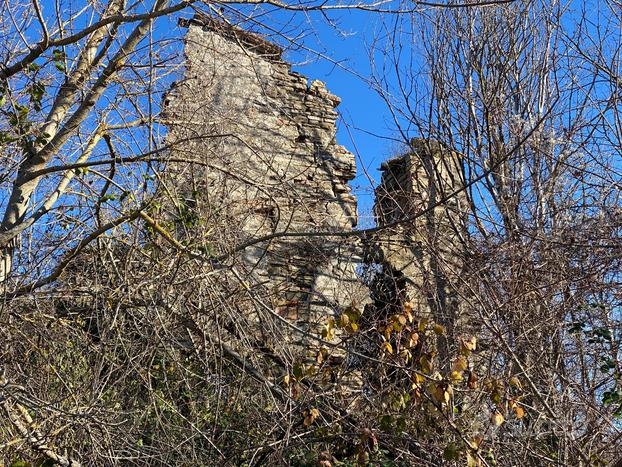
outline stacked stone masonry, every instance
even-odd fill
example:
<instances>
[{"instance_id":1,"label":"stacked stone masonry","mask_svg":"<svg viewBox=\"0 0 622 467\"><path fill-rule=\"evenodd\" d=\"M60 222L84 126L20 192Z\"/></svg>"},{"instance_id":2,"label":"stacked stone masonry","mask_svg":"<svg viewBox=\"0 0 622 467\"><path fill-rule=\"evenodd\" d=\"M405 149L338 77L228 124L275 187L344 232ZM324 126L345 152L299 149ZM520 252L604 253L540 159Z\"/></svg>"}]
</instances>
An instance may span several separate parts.
<instances>
[{"instance_id":1,"label":"stacked stone masonry","mask_svg":"<svg viewBox=\"0 0 622 467\"><path fill-rule=\"evenodd\" d=\"M208 18L195 18L187 23L185 76L165 97L165 112L169 125L168 144L172 146L167 189L178 201L198 210L204 224L212 229L205 233L218 254L224 254L233 246L274 234L275 238L247 247L234 258L239 274L278 313L302 329L317 335L328 319L360 297L361 285L354 269L359 260L357 242L350 238L291 236L277 236L281 233L350 232L357 224L357 201L348 182L356 176L355 157L336 141L336 108L341 101L319 81L309 82L281 59L281 49L259 36ZM313 346L303 334L294 338L306 347Z\"/></svg>"},{"instance_id":2,"label":"stacked stone masonry","mask_svg":"<svg viewBox=\"0 0 622 467\"><path fill-rule=\"evenodd\" d=\"M357 201L348 182L356 176L355 158L335 141L338 97L330 93L321 81L311 81L297 73L281 58L282 50L260 36L208 18L196 18L187 22L185 75L165 98L165 111L169 124L168 142L171 146L171 162L167 171L167 192L182 205L195 210L206 228L191 230L190 236L207 238L215 254L222 255L235 246L275 234L270 240L254 243L233 255L239 275L255 292L255 296L299 329L318 336L329 318L351 304L362 306L370 294L356 273L362 248L355 237L315 236L304 235L319 232L351 233L357 222ZM456 285L462 270L466 193L451 194L463 185L459 155L434 142L413 139L409 153L382 164L382 181L376 190L375 223L387 227L365 243L366 261L382 266L384 280L395 281L393 303L412 301L419 313L445 325L451 334L460 314ZM300 332L291 332L287 343L309 356L317 351L317 342ZM177 236L189 235L186 226Z\"/></svg>"},{"instance_id":3,"label":"stacked stone masonry","mask_svg":"<svg viewBox=\"0 0 622 467\"><path fill-rule=\"evenodd\" d=\"M375 193L376 199L374 210L377 225L387 227L378 233L370 243L369 252L370 260L382 266L384 273L383 281L393 281L396 286L386 288L400 297L385 297L383 301L396 303L411 302L418 315L445 326L449 339L441 338L438 347L439 352L447 354L446 343L454 340L456 329L464 330L460 291L464 288L461 282L464 268L463 260L466 243L465 215L468 207L461 167L460 155L433 141L417 139L411 141L410 149L406 154L386 162L381 167L382 179Z\"/></svg>"}]
</instances>

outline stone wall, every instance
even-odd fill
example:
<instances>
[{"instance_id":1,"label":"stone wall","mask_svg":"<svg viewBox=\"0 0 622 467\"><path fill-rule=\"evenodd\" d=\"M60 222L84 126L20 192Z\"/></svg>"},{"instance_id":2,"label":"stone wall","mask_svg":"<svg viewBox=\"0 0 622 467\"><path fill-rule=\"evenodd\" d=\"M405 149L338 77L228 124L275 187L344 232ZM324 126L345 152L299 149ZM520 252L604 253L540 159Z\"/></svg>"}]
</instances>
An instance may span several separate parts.
<instances>
[{"instance_id":1,"label":"stone wall","mask_svg":"<svg viewBox=\"0 0 622 467\"><path fill-rule=\"evenodd\" d=\"M355 237L308 236L317 232L349 233L357 224L357 202L348 183L356 174L354 156L336 142L337 97L331 94L320 80L309 82L281 58L282 50L260 36L208 18L195 18L187 23L185 76L166 97L165 108L170 130L166 141L173 146L164 190L174 202L179 219L177 237L204 243L215 256L231 253L231 247L274 235L270 240L258 242L230 256L236 275L254 291L254 297L302 330L319 336L328 319L353 303L361 307L369 295L354 270L361 261L359 244ZM466 193L449 196L463 185L460 155L428 140L412 140L409 153L382 164L382 180L376 191L375 217L378 226L387 226L367 242L367 261L381 266L383 286L371 286L377 303L367 310L380 315L382 306L402 307L404 302L411 302L417 314L445 326L448 342L453 340L453 333L460 316L459 283L464 264ZM300 332L289 330L287 341L306 354L317 352L317 342ZM443 353L445 344L441 342L438 349Z\"/></svg>"},{"instance_id":2,"label":"stone wall","mask_svg":"<svg viewBox=\"0 0 622 467\"><path fill-rule=\"evenodd\" d=\"M290 235L319 232L350 232L357 224L356 199L348 182L356 176L355 157L336 141L336 110L341 100L329 92L321 81L309 82L281 58L281 49L259 36L208 18L195 18L187 23L185 75L166 97L164 105L169 127L167 141L172 147L164 186L160 191L173 201L179 237L200 243L216 256L228 253L232 247L274 234L275 238L252 245L226 260L255 292L255 296L298 327L317 335L327 319L361 297L361 286L354 269L359 260L357 242L350 238L295 236ZM293 331L294 339L311 348L313 342Z\"/></svg>"},{"instance_id":3,"label":"stone wall","mask_svg":"<svg viewBox=\"0 0 622 467\"><path fill-rule=\"evenodd\" d=\"M377 225L387 227L374 237L370 245L370 261L381 265L383 273L376 288L376 299L388 306L402 307L404 302L411 302L417 316L426 318L444 326L448 334L440 339L439 350L444 353L446 342L451 342L462 313L460 302L461 279L466 241L465 217L467 210L467 200L465 191L459 191L464 185L459 154L429 140L412 140L409 153L383 163L381 182L375 191L376 199L374 210Z\"/></svg>"}]
</instances>

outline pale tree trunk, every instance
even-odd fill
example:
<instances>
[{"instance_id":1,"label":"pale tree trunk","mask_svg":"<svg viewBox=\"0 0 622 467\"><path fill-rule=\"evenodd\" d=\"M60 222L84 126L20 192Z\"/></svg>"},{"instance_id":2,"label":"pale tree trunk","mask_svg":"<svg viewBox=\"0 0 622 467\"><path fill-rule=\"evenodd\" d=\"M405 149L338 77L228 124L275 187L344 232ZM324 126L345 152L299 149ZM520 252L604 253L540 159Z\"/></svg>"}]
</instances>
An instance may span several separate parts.
<instances>
[{"instance_id":1,"label":"pale tree trunk","mask_svg":"<svg viewBox=\"0 0 622 467\"><path fill-rule=\"evenodd\" d=\"M36 213L26 220L25 217L31 197L43 177L37 174L45 168L63 146L77 131L92 111L114 76L125 63L128 56L148 32L150 23L160 10L166 9L169 0L159 0L155 5L153 14L142 20L131 33L103 70L75 111L68 117L69 112L88 78L99 65L102 57L112 43L116 27L115 23L96 29L88 38L84 47L78 57L77 64L71 71L56 97L45 123L41 129L41 134L46 135L46 140L25 154L25 159L18 171L0 228L0 282L4 282L9 276L13 267L17 237L36 220L49 211L67 185L63 186L61 192L57 189ZM102 16L102 19L122 12L125 0L110 0ZM84 152L90 153L93 147ZM102 45L108 34L108 40Z\"/></svg>"}]
</instances>

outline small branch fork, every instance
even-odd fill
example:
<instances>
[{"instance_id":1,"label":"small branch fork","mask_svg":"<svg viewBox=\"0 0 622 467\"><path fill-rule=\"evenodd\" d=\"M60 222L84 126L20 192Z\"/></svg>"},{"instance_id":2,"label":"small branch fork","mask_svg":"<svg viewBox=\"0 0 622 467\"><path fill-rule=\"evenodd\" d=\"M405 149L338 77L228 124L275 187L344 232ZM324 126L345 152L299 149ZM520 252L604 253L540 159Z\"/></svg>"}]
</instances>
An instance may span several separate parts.
<instances>
[{"instance_id":1,"label":"small branch fork","mask_svg":"<svg viewBox=\"0 0 622 467\"><path fill-rule=\"evenodd\" d=\"M57 464L66 467L81 467L81 463L66 454L62 455L58 453L51 447L47 443L45 437L34 425L34 421L26 408L21 404L17 402L10 403L10 396L5 396L0 393L0 405L13 426L24 440L28 443L31 448ZM0 389L5 390L13 386L8 384L8 382L2 378L0 381Z\"/></svg>"}]
</instances>

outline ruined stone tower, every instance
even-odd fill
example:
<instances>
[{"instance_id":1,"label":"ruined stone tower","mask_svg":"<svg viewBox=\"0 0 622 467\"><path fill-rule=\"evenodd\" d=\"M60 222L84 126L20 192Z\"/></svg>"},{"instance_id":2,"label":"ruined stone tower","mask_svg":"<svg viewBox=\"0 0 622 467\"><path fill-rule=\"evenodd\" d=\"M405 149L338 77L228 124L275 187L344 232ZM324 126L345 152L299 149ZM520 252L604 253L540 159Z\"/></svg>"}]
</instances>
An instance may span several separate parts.
<instances>
[{"instance_id":1,"label":"ruined stone tower","mask_svg":"<svg viewBox=\"0 0 622 467\"><path fill-rule=\"evenodd\" d=\"M467 208L466 192L460 190L464 185L459 154L432 140L411 140L411 148L406 154L383 163L381 184L377 187L374 211L377 225L386 227L373 240L371 248L372 261L382 266L385 297L379 299L398 306L407 301L411 303L416 314L442 325L447 331L448 339L440 338L439 351L446 354L445 343L452 340L461 312L459 292L466 238L465 215Z\"/></svg>"},{"instance_id":2,"label":"ruined stone tower","mask_svg":"<svg viewBox=\"0 0 622 467\"><path fill-rule=\"evenodd\" d=\"M185 76L165 98L165 112L170 126L167 142L172 146L165 190L177 206L178 225L190 240L201 240L214 256L231 254L224 262L234 265L233 271L254 291L254 296L300 329L317 335L327 319L355 300L360 286L355 270L357 259L353 240L324 236L315 237L306 235L321 232L350 232L357 223L356 200L348 183L356 174L355 157L335 141L338 98L331 94L320 81L309 82L281 59L281 49L257 35L211 19L197 17L187 23ZM230 251L233 246L251 243L265 237L271 237L236 252ZM313 341L293 332L293 339L311 347Z\"/></svg>"},{"instance_id":3,"label":"ruined stone tower","mask_svg":"<svg viewBox=\"0 0 622 467\"><path fill-rule=\"evenodd\" d=\"M292 357L305 359L317 352L318 344L310 335L319 336L329 317L337 318L346 306L366 299L366 292L354 270L361 260L356 238L325 235L350 233L357 223L356 200L348 183L356 175L354 156L336 142L336 108L340 101L318 81L309 82L281 59L282 49L257 35L207 17L187 21L185 76L165 98L165 111L170 127L166 142L172 146L164 191L176 209L177 237L199 245L209 254L226 259L237 279L253 291L253 305L272 310L297 328L284 333L287 348L298 349ZM461 313L456 284L462 270L466 193L448 196L463 185L459 155L437 143L413 139L409 153L382 164L383 178L376 191L375 217L377 225L387 227L368 241L369 261L382 266L385 281L391 284L384 298L399 307L407 300L412 303L418 315L443 325L451 336Z\"/></svg>"}]
</instances>

